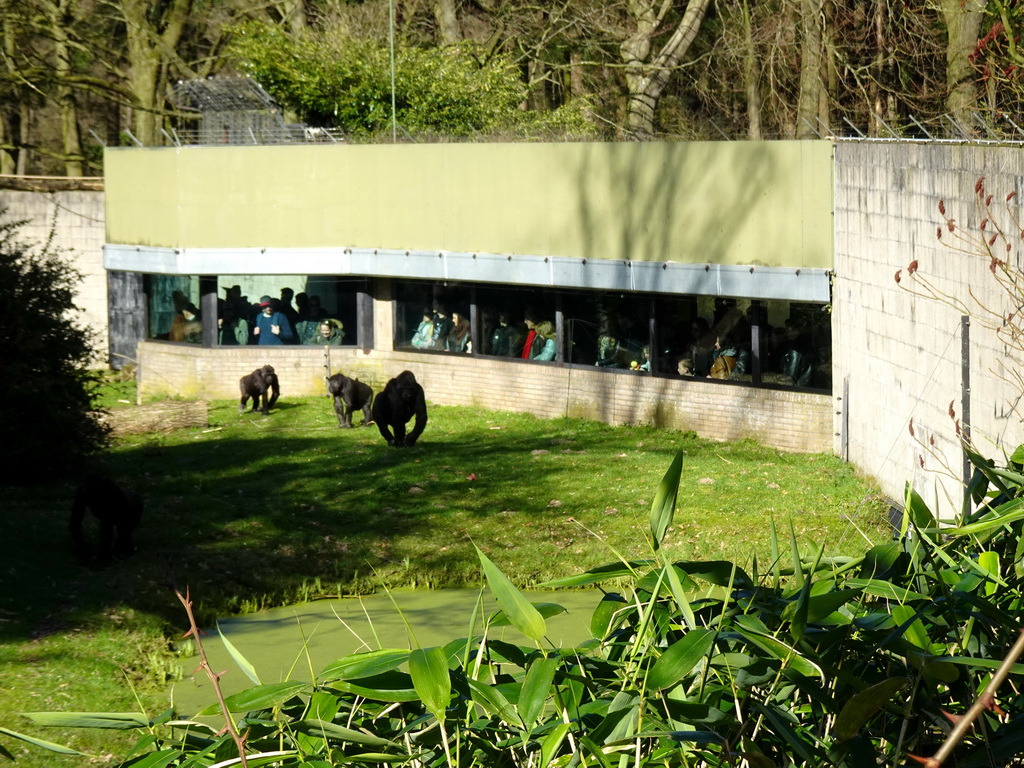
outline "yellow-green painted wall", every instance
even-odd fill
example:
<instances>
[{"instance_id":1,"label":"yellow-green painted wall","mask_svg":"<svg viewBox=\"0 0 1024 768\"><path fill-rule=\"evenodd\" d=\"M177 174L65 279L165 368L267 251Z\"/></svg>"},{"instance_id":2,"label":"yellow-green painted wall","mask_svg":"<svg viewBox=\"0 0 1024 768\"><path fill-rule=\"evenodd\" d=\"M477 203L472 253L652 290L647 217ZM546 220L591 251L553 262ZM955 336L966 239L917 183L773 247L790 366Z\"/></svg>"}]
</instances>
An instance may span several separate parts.
<instances>
[{"instance_id":1,"label":"yellow-green painted wall","mask_svg":"<svg viewBox=\"0 0 1024 768\"><path fill-rule=\"evenodd\" d=\"M827 141L778 142L614 143L236 146L106 150L107 243L194 248L280 247L291 248L346 247L503 253L609 259L832 268L832 145Z\"/></svg>"}]
</instances>

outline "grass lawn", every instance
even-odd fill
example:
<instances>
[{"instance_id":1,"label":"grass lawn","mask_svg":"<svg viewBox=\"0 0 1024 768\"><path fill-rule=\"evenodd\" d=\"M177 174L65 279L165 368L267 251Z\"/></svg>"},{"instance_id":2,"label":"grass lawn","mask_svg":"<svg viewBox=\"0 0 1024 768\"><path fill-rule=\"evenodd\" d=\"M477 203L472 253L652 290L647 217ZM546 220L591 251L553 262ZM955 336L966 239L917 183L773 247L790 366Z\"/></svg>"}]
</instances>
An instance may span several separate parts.
<instances>
[{"instance_id":1,"label":"grass lawn","mask_svg":"<svg viewBox=\"0 0 1024 768\"><path fill-rule=\"evenodd\" d=\"M0 605L0 726L30 732L101 756L89 764L101 765L114 740L91 733L33 731L15 713L53 709L118 711L139 709L136 694L151 715L160 712L162 683L178 669L173 641L188 625L172 588L189 589L202 620L307 599L376 590L378 585L436 587L481 584L474 542L522 588L613 560L609 546L626 557L647 556L648 514L655 490L677 449L686 452L678 508L666 545L676 559L768 560L771 521L786 541L791 527L806 554L852 555L887 537L883 503L872 486L834 456L786 454L751 443L715 444L689 434L644 427L613 427L582 420L541 420L525 415L433 406L422 441L411 449L389 449L375 428L339 429L328 398L291 398L286 395L270 415L238 414L235 402L212 402L209 428L119 439L105 460L111 472L146 497L146 512L136 538L137 555L104 569L82 567L72 555L66 527L72 483L6 490L0 535L8 543ZM16 754L21 765L78 766L84 761L31 750L0 734L0 743ZM105 391L106 403L135 399L126 383Z\"/></svg>"}]
</instances>

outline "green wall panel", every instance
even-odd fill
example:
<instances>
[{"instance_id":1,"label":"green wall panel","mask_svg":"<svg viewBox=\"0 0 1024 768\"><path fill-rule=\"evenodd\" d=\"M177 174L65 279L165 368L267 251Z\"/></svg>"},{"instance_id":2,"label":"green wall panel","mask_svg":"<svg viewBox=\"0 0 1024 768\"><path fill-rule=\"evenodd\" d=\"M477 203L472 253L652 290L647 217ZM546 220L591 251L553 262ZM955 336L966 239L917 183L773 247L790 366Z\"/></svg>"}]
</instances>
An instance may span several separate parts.
<instances>
[{"instance_id":1,"label":"green wall panel","mask_svg":"<svg viewBox=\"0 0 1024 768\"><path fill-rule=\"evenodd\" d=\"M544 255L586 258L832 268L832 144L823 142L740 142L236 146L145 149L119 148L106 151L107 241L114 244L198 248L319 248L336 246Z\"/></svg>"}]
</instances>

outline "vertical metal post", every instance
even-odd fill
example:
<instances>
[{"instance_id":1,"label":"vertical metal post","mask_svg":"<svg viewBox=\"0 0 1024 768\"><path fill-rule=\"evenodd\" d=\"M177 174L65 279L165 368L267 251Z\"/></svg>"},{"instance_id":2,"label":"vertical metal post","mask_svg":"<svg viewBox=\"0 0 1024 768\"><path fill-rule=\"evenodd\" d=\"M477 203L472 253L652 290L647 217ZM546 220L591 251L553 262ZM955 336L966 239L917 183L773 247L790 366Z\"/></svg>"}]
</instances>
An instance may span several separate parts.
<instances>
[{"instance_id":1,"label":"vertical metal post","mask_svg":"<svg viewBox=\"0 0 1024 768\"><path fill-rule=\"evenodd\" d=\"M556 345L556 362L563 366L566 360L565 349L565 330L564 315L562 309L563 304L561 294L558 294L556 298L555 321ZM568 359L571 360L571 350Z\"/></svg>"},{"instance_id":2,"label":"vertical metal post","mask_svg":"<svg viewBox=\"0 0 1024 768\"><path fill-rule=\"evenodd\" d=\"M966 443L970 442L971 405L970 388L971 384L970 373L970 316L963 315L960 323L961 335L961 438ZM963 456L963 480L965 488L970 481L972 470L966 451Z\"/></svg>"},{"instance_id":3,"label":"vertical metal post","mask_svg":"<svg viewBox=\"0 0 1024 768\"><path fill-rule=\"evenodd\" d=\"M209 348L216 347L218 343L218 286L217 276L199 276L201 322L202 328L202 347Z\"/></svg>"},{"instance_id":4,"label":"vertical metal post","mask_svg":"<svg viewBox=\"0 0 1024 768\"><path fill-rule=\"evenodd\" d=\"M393 142L397 142L397 128L396 107L395 84L395 64L394 41L394 29L395 25L394 12L394 4L393 0L389 0L389 46L391 90L392 130L393 138Z\"/></svg>"},{"instance_id":5,"label":"vertical metal post","mask_svg":"<svg viewBox=\"0 0 1024 768\"><path fill-rule=\"evenodd\" d=\"M765 303L757 299L752 305L753 309L751 321L751 356L750 363L752 384L759 385L762 379L762 356L763 332L765 325Z\"/></svg>"},{"instance_id":6,"label":"vertical metal post","mask_svg":"<svg viewBox=\"0 0 1024 768\"><path fill-rule=\"evenodd\" d=\"M470 333L470 350L472 355L476 356L482 349L480 341L479 326L479 316L477 302L477 292L475 286L470 286L470 307L469 311Z\"/></svg>"},{"instance_id":7,"label":"vertical metal post","mask_svg":"<svg viewBox=\"0 0 1024 768\"><path fill-rule=\"evenodd\" d=\"M849 377L848 375L843 378L843 384L840 416L841 420L840 435L840 458L844 461L849 461L849 431L848 427L849 421Z\"/></svg>"},{"instance_id":8,"label":"vertical metal post","mask_svg":"<svg viewBox=\"0 0 1024 768\"><path fill-rule=\"evenodd\" d=\"M658 333L657 310L658 303L656 298L652 296L649 303L648 320L648 368L647 375L652 376L660 369Z\"/></svg>"},{"instance_id":9,"label":"vertical metal post","mask_svg":"<svg viewBox=\"0 0 1024 768\"><path fill-rule=\"evenodd\" d=\"M357 333L358 344L366 353L374 348L374 323L373 298L368 291L368 286L364 286L356 293Z\"/></svg>"}]
</instances>

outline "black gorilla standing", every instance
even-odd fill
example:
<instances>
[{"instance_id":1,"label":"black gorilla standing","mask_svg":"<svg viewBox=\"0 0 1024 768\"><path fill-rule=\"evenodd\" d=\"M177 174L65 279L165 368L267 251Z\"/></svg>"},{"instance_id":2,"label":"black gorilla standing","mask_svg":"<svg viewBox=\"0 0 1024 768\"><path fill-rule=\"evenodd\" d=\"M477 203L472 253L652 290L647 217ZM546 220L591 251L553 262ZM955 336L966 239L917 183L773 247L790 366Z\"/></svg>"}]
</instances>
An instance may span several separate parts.
<instances>
[{"instance_id":1,"label":"black gorilla standing","mask_svg":"<svg viewBox=\"0 0 1024 768\"><path fill-rule=\"evenodd\" d=\"M423 389L411 371L404 371L389 381L373 402L372 415L382 435L390 445L397 447L409 447L413 446L425 428L427 421L427 408ZM406 436L406 423L415 416L415 423L411 432Z\"/></svg>"},{"instance_id":2,"label":"black gorilla standing","mask_svg":"<svg viewBox=\"0 0 1024 768\"><path fill-rule=\"evenodd\" d=\"M372 389L365 383L347 377L340 373L328 377L328 392L334 399L334 408L341 428L347 428L352 426L351 418L354 411L360 408L363 412L363 425L368 426L371 422L371 403L373 395Z\"/></svg>"},{"instance_id":3,"label":"black gorilla standing","mask_svg":"<svg viewBox=\"0 0 1024 768\"><path fill-rule=\"evenodd\" d=\"M253 402L251 412L255 412L262 399L261 412L265 417L268 413L269 409L273 407L279 396L279 382L273 367L269 365L265 365L242 377L239 382L241 397L239 407L239 413L244 413L247 401L251 397Z\"/></svg>"},{"instance_id":4,"label":"black gorilla standing","mask_svg":"<svg viewBox=\"0 0 1024 768\"><path fill-rule=\"evenodd\" d=\"M98 556L99 562L108 562L115 557L131 554L134 550L132 534L141 519L143 508L142 498L133 492L123 489L110 478L92 473L84 480L75 493L69 523L69 530L79 556L84 561L89 560L89 550L83 530L84 517L88 509L100 524L100 538Z\"/></svg>"}]
</instances>

